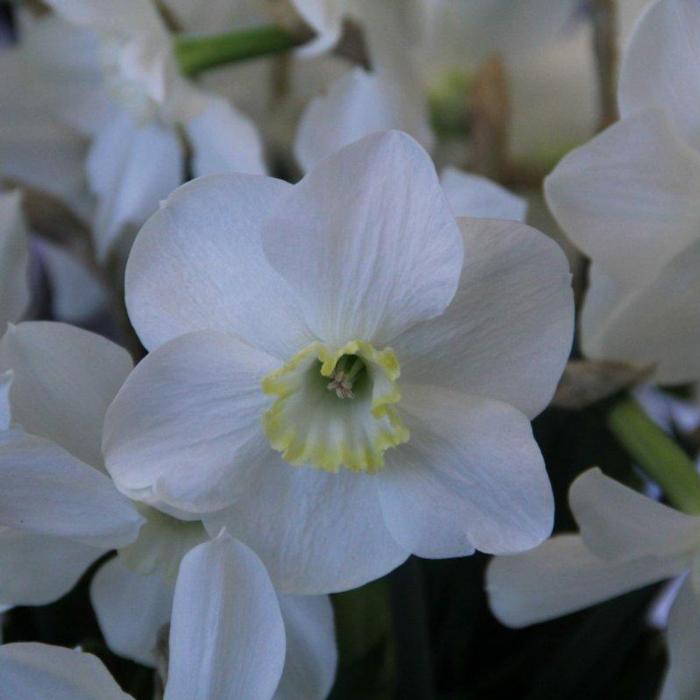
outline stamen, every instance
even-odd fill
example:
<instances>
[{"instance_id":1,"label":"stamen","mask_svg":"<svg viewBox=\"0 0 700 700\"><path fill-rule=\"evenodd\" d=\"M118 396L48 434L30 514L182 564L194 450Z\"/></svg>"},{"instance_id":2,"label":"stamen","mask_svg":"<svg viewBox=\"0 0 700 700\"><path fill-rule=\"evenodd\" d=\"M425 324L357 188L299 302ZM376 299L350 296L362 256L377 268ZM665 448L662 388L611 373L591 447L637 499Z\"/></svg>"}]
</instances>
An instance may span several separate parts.
<instances>
[{"instance_id":1,"label":"stamen","mask_svg":"<svg viewBox=\"0 0 700 700\"><path fill-rule=\"evenodd\" d=\"M334 372L332 381L327 384L327 389L331 391L335 391L336 395L339 399L354 398L354 395L352 389L352 377L341 369L340 371Z\"/></svg>"}]
</instances>

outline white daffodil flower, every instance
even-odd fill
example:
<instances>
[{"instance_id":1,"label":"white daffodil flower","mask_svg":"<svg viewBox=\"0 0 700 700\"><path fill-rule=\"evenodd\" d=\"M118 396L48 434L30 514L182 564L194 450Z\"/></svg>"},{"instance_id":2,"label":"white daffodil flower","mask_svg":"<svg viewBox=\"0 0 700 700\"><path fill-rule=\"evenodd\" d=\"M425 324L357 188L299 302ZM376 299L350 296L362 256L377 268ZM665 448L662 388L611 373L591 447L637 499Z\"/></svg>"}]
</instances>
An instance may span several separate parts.
<instances>
[{"instance_id":1,"label":"white daffodil flower","mask_svg":"<svg viewBox=\"0 0 700 700\"><path fill-rule=\"evenodd\" d=\"M565 615L638 588L689 572L676 598L669 617L668 636L670 664L662 696L663 700L696 698L700 684L700 673L695 659L700 638L700 517L687 515L655 501L607 477L594 467L577 478L570 490L569 503L580 530L580 535L557 535L531 552L493 559L487 571L487 586L491 607L497 617L508 626L520 627Z\"/></svg>"},{"instance_id":2,"label":"white daffodil flower","mask_svg":"<svg viewBox=\"0 0 700 700\"><path fill-rule=\"evenodd\" d=\"M388 572L412 552L425 557L462 556L477 548L489 552L516 552L538 544L551 530L553 503L544 465L528 424L549 402L570 350L573 320L569 270L561 250L545 236L519 223L454 218L429 156L406 134L390 132L369 136L323 161L296 186L270 178L235 175L202 178L178 189L139 233L127 266L126 293L130 318L151 355L139 364L109 409L103 442L108 468L119 488L133 498L198 514L212 533L223 525L258 551L280 591L314 593L351 588Z\"/></svg>"},{"instance_id":3,"label":"white daffodil flower","mask_svg":"<svg viewBox=\"0 0 700 700\"><path fill-rule=\"evenodd\" d=\"M0 341L1 396L0 471L3 487L0 493L0 603L8 605L32 605L48 603L65 594L94 561L111 549L119 549L119 556L103 564L92 580L91 598L107 644L116 653L147 665L155 665L154 651L160 629L170 621L176 575L187 552L209 538L199 520L189 521L132 503L118 492L110 478L103 472L100 444L104 412L133 365L126 351L99 336L60 323L25 322L11 327ZM322 698L328 693L336 669L332 612L327 598L279 597L288 638L287 659L281 689L291 697Z\"/></svg>"},{"instance_id":4,"label":"white daffodil flower","mask_svg":"<svg viewBox=\"0 0 700 700\"><path fill-rule=\"evenodd\" d=\"M233 171L264 173L261 141L251 121L222 98L199 88L179 74L169 33L152 0L132 0L116 5L88 0L52 0L48 4L60 15L30 23L18 48L1 57L0 87L13 96L0 135L0 157L3 174L67 199L77 212L92 219L97 254L104 259L126 226L139 226L184 178L186 149L182 135L189 142L193 175ZM90 192L97 198L94 212L85 197L85 174ZM32 128L28 133L23 115L38 113L29 123ZM49 140L50 151L38 151L36 144Z\"/></svg>"},{"instance_id":5,"label":"white daffodil flower","mask_svg":"<svg viewBox=\"0 0 700 700\"><path fill-rule=\"evenodd\" d=\"M282 675L286 654L289 667L289 633L285 643L285 628L278 598L263 565L255 554L243 544L222 534L214 541L198 545L184 557L176 583L169 639L168 676L164 700L284 700L320 697L302 683L296 688L289 688ZM95 656L79 651L39 644L25 643L0 646L0 684L3 696L17 700L48 698L52 700L130 700ZM293 672L302 676L305 670L303 657ZM296 611L301 618L304 611L305 601ZM327 656L334 657L332 644Z\"/></svg>"},{"instance_id":6,"label":"white daffodil flower","mask_svg":"<svg viewBox=\"0 0 700 700\"><path fill-rule=\"evenodd\" d=\"M549 206L569 238L592 259L590 284L581 319L582 348L588 357L623 361L656 368L654 381L666 384L700 379L700 327L697 322L696 300L700 297L700 282L696 273L700 262L700 208L696 194L700 183L700 56L693 50L700 32L700 5L689 0L660 0L652 4L640 20L625 51L618 92L622 119L589 143L565 157L544 184Z\"/></svg>"}]
</instances>

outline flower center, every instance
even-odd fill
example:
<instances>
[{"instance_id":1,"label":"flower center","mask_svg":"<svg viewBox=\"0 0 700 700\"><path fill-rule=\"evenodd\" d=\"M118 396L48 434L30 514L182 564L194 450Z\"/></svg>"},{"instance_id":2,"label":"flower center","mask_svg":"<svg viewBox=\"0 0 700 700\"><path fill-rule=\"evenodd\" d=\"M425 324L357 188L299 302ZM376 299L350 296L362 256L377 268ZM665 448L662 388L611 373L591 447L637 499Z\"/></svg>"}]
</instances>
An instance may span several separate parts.
<instances>
[{"instance_id":1,"label":"flower center","mask_svg":"<svg viewBox=\"0 0 700 700\"><path fill-rule=\"evenodd\" d=\"M401 369L394 353L389 347L379 351L365 341L354 341L337 350L328 348L320 343L313 343L300 352L281 368L264 377L262 391L278 398L263 417L264 429L272 447L281 453L284 459L295 466L307 465L335 473L342 466L352 470L373 473L384 467L384 451L408 440L409 434L394 406L400 399L397 382Z\"/></svg>"}]
</instances>

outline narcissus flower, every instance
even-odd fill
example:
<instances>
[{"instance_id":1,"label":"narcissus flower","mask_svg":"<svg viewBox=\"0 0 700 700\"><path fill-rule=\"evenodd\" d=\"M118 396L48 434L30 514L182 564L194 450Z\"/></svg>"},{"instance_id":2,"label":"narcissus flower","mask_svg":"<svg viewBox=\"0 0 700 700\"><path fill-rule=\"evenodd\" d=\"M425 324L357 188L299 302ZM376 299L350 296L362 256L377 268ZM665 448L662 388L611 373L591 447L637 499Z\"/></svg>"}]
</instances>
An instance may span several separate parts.
<instances>
[{"instance_id":1,"label":"narcissus flower","mask_svg":"<svg viewBox=\"0 0 700 700\"><path fill-rule=\"evenodd\" d=\"M306 692L303 683L295 689L279 683L285 661L285 630L279 602L263 565L254 553L241 543L223 535L212 542L199 545L188 553L183 560L175 589L173 613L169 636L168 675L164 696L165 700L281 700L316 696ZM55 700L132 700L119 687L99 660L91 654L40 644L25 643L0 646L0 684L6 697L18 699L51 698ZM294 672L300 677L305 672L303 656ZM294 610L298 619L304 618L304 604ZM332 644L328 654L333 656Z\"/></svg>"},{"instance_id":2,"label":"narcissus flower","mask_svg":"<svg viewBox=\"0 0 700 700\"><path fill-rule=\"evenodd\" d=\"M126 351L102 337L60 323L26 322L11 327L0 341L0 413L0 477L4 486L0 492L0 605L33 605L51 602L68 592L94 561L116 547L120 555L102 564L92 580L91 597L100 626L111 651L146 665L155 665L154 650L160 629L170 621L176 580L183 556L209 538L200 521L182 519L130 501L120 494L103 470L100 444L104 412L133 365ZM332 611L327 597L278 597L289 641L281 688L295 696L322 699L328 693L336 667Z\"/></svg>"},{"instance_id":3,"label":"narcissus flower","mask_svg":"<svg viewBox=\"0 0 700 700\"><path fill-rule=\"evenodd\" d=\"M321 162L296 186L265 177L235 175L204 177L177 190L140 232L127 267L126 290L130 318L151 354L132 373L107 413L103 446L109 471L122 491L137 499L198 514L212 532L224 525L259 553L280 590L310 593L351 588L390 571L412 552L427 557L462 556L475 550L513 553L536 545L550 532L553 508L551 490L528 420L548 403L568 355L572 332L572 301L567 263L560 249L545 236L517 222L455 219L429 157L411 138L397 131L369 136Z\"/></svg>"},{"instance_id":4,"label":"narcissus flower","mask_svg":"<svg viewBox=\"0 0 700 700\"><path fill-rule=\"evenodd\" d=\"M700 31L700 4L686 0L659 0L650 6L637 25L623 58L619 91L621 120L584 146L566 156L546 181L546 196L553 213L571 240L592 259L590 285L582 314L581 329L582 346L587 356L655 367L654 380L667 384L700 379L700 328L697 307L700 291L700 209L697 196L700 180L700 56L695 48Z\"/></svg>"},{"instance_id":5,"label":"narcissus flower","mask_svg":"<svg viewBox=\"0 0 700 700\"><path fill-rule=\"evenodd\" d=\"M0 88L3 92L3 124L0 134L1 170L5 175L65 199L75 212L92 221L97 254L104 259L127 225L139 227L165 197L185 179L186 157L195 175L229 171L264 172L261 141L252 121L221 96L203 89L181 75L174 54L172 37L153 0L130 0L117 4L92 2L88 0L48 0L57 15L27 22L18 45L0 58ZM209 2L216 8L204 8L198 19L214 14L222 22L234 20L237 8ZM189 9L183 16L191 20L191 3L175 3L176 8L165 8L178 18L181 9ZM88 197L84 177L95 202ZM46 144L46 149L37 149L37 143Z\"/></svg>"},{"instance_id":6,"label":"narcissus flower","mask_svg":"<svg viewBox=\"0 0 700 700\"><path fill-rule=\"evenodd\" d=\"M689 572L677 596L669 617L668 637L670 664L662 696L663 700L696 698L700 680L697 663L697 649L700 642L700 605L697 575L700 558L700 517L684 514L644 496L603 475L598 469L591 469L579 477L570 488L569 502L580 530L580 535L558 535L530 552L493 559L487 573L487 584L492 610L504 624L520 627L564 615L641 587Z\"/></svg>"}]
</instances>

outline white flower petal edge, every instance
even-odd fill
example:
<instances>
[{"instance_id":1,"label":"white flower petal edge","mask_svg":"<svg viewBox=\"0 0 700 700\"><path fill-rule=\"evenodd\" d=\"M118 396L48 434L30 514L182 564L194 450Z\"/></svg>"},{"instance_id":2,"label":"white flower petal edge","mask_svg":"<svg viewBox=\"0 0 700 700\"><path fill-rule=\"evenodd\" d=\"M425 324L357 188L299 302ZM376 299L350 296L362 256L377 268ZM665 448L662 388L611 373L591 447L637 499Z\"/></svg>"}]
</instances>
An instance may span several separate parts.
<instances>
[{"instance_id":1,"label":"white flower petal edge","mask_svg":"<svg viewBox=\"0 0 700 700\"><path fill-rule=\"evenodd\" d=\"M20 424L25 431L53 441L82 461L98 469L102 464L101 441L102 425L107 407L132 368L131 358L124 349L98 335L62 323L46 322L25 322L10 327L0 342L0 373L11 369L14 377L10 394L13 420Z\"/></svg>"},{"instance_id":2,"label":"white flower petal edge","mask_svg":"<svg viewBox=\"0 0 700 700\"><path fill-rule=\"evenodd\" d=\"M169 675L164 700L229 700L267 700L272 697L281 677L285 655L285 631L277 597L263 565L254 553L243 544L222 534L215 541L197 546L184 557L176 585L170 635Z\"/></svg>"},{"instance_id":3,"label":"white flower petal edge","mask_svg":"<svg viewBox=\"0 0 700 700\"><path fill-rule=\"evenodd\" d=\"M418 324L391 342L401 362L402 377L406 382L431 384L456 389L466 394L483 396L511 404L531 418L540 413L550 401L569 355L573 335L574 309L568 262L560 247L541 232L521 224L497 221L459 219L466 253L458 290L446 312L434 320Z\"/></svg>"},{"instance_id":4,"label":"white flower petal edge","mask_svg":"<svg viewBox=\"0 0 700 700\"><path fill-rule=\"evenodd\" d=\"M700 185L700 155L680 138L663 111L653 110L637 114L615 124L586 144L568 154L545 180L546 199L556 219L571 240L625 289L638 288L657 275L674 256L700 237L700 206L695 195Z\"/></svg>"},{"instance_id":5,"label":"white flower petal edge","mask_svg":"<svg viewBox=\"0 0 700 700\"><path fill-rule=\"evenodd\" d=\"M155 123L138 124L127 112L119 112L101 128L91 146L87 162L87 171L90 187L99 199L94 221L96 248L99 258L104 261L127 224L138 226L153 212L157 210L159 202L170 194L183 180L184 156L175 128Z\"/></svg>"},{"instance_id":6,"label":"white flower petal edge","mask_svg":"<svg viewBox=\"0 0 700 700\"><path fill-rule=\"evenodd\" d=\"M71 590L90 565L105 553L105 549L76 542L64 538L34 534L30 532L0 527L0 603L11 605L42 605L53 602Z\"/></svg>"},{"instance_id":7,"label":"white flower petal edge","mask_svg":"<svg viewBox=\"0 0 700 700\"><path fill-rule=\"evenodd\" d=\"M527 201L523 198L514 194L487 178L476 174L464 172L452 167L446 167L441 174L441 184L450 205L456 217L461 217L510 220L524 222L527 214Z\"/></svg>"},{"instance_id":8,"label":"white flower petal edge","mask_svg":"<svg viewBox=\"0 0 700 700\"><path fill-rule=\"evenodd\" d=\"M658 0L651 4L639 20L624 53L620 76L619 97L620 107L623 117L648 108L660 108L665 110L684 135L696 148L700 148L700 107L697 99L700 94L700 57L696 49L696 38L700 32L700 8L697 3L686 0Z\"/></svg>"},{"instance_id":9,"label":"white flower petal edge","mask_svg":"<svg viewBox=\"0 0 700 700\"><path fill-rule=\"evenodd\" d=\"M422 557L456 557L472 553L474 548L491 553L511 553L534 547L551 533L554 511L553 499L543 460L526 417L511 406L484 398L467 396L442 388L403 384L401 409L413 439L388 453L387 467L377 474L380 499L389 531L404 548Z\"/></svg>"},{"instance_id":10,"label":"white flower petal edge","mask_svg":"<svg viewBox=\"0 0 700 700\"><path fill-rule=\"evenodd\" d=\"M15 430L0 432L0 477L3 487L0 493L0 525L53 537L64 537L77 542L107 549L126 545L135 539L143 522L135 507L115 490L110 479L90 466L81 462L50 441Z\"/></svg>"},{"instance_id":11,"label":"white flower petal edge","mask_svg":"<svg viewBox=\"0 0 700 700\"><path fill-rule=\"evenodd\" d=\"M223 173L235 172L257 174L264 174L266 170L263 154L263 146L261 138L253 122L226 100L213 96L205 96L205 105L200 114L186 123L186 130L192 144L192 168L194 177Z\"/></svg>"},{"instance_id":12,"label":"white flower petal edge","mask_svg":"<svg viewBox=\"0 0 700 700\"><path fill-rule=\"evenodd\" d=\"M508 626L521 627L548 620L579 610L649 584L663 580L682 572L687 565L686 558L645 557L622 561L613 561L602 559L592 554L579 535L557 535L532 551L521 554L494 558L487 569L486 585L492 610L498 619Z\"/></svg>"},{"instance_id":13,"label":"white flower petal edge","mask_svg":"<svg viewBox=\"0 0 700 700\"><path fill-rule=\"evenodd\" d=\"M4 331L7 323L18 320L29 304L30 294L28 279L29 250L28 245L28 234L21 210L21 196L19 191L8 193L0 193L0 334Z\"/></svg>"},{"instance_id":14,"label":"white flower petal edge","mask_svg":"<svg viewBox=\"0 0 700 700\"><path fill-rule=\"evenodd\" d=\"M115 557L100 568L91 582L90 597L102 632L111 651L147 666L155 666L156 660L154 655L160 631L170 621L173 599L173 586L156 573L142 575L126 568L119 557Z\"/></svg>"},{"instance_id":15,"label":"white flower petal edge","mask_svg":"<svg viewBox=\"0 0 700 700\"><path fill-rule=\"evenodd\" d=\"M299 183L282 194L262 231L263 246L270 263L297 293L308 327L325 342L339 347L359 338L381 347L411 325L442 313L455 294L463 260L462 239L429 157L412 138L400 132L392 131L371 135L344 148L322 162Z\"/></svg>"},{"instance_id":16,"label":"white flower petal edge","mask_svg":"<svg viewBox=\"0 0 700 700\"><path fill-rule=\"evenodd\" d=\"M569 503L584 541L593 553L601 558L620 561L646 556L654 556L663 551L664 555L690 556L700 543L700 517L687 515L643 495L606 476L597 467L586 471L575 480L569 491Z\"/></svg>"},{"instance_id":17,"label":"white flower petal edge","mask_svg":"<svg viewBox=\"0 0 700 700\"><path fill-rule=\"evenodd\" d=\"M36 643L16 643L0 646L0 684L6 697L16 700L36 700L40 698L51 698L51 700L134 700L130 696L122 692L100 660L96 656L76 650Z\"/></svg>"},{"instance_id":18,"label":"white flower petal edge","mask_svg":"<svg viewBox=\"0 0 700 700\"><path fill-rule=\"evenodd\" d=\"M206 328L237 334L265 350L285 360L313 340L294 302L292 290L271 267L264 255L260 235L261 219L272 209L279 197L291 187L288 183L271 178L249 175L233 174L201 178L178 188L141 230L133 246L126 270L126 301L131 321L145 346L150 350L181 334Z\"/></svg>"},{"instance_id":19,"label":"white flower petal edge","mask_svg":"<svg viewBox=\"0 0 700 700\"><path fill-rule=\"evenodd\" d=\"M244 470L262 454L273 454L262 431L262 415L272 402L260 387L264 376L278 366L274 359L230 334L202 331L181 336L160 347L139 364L126 381L108 410L105 420L103 444L107 468L118 488L131 497L157 506L161 503L192 512L213 512L230 504L239 489L236 473Z\"/></svg>"},{"instance_id":20,"label":"white flower petal edge","mask_svg":"<svg viewBox=\"0 0 700 700\"><path fill-rule=\"evenodd\" d=\"M337 653L332 605L329 596L286 596L282 595L278 598L285 626L286 640L286 653L284 671L273 700L324 700L330 692L334 681L337 664Z\"/></svg>"},{"instance_id":21,"label":"white flower petal edge","mask_svg":"<svg viewBox=\"0 0 700 700\"><path fill-rule=\"evenodd\" d=\"M596 328L594 334L583 338L583 346L589 356L625 360L641 367L654 367L653 380L660 384L675 384L695 381L700 374L700 327L697 323L697 300L700 295L700 281L696 273L700 260L700 240L697 240L671 260L656 278L649 281L647 286L624 298L604 319L601 327Z\"/></svg>"}]
</instances>

